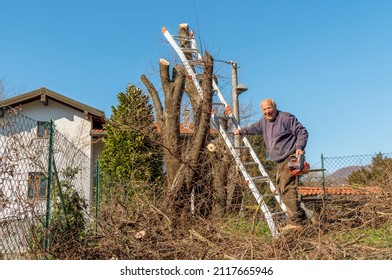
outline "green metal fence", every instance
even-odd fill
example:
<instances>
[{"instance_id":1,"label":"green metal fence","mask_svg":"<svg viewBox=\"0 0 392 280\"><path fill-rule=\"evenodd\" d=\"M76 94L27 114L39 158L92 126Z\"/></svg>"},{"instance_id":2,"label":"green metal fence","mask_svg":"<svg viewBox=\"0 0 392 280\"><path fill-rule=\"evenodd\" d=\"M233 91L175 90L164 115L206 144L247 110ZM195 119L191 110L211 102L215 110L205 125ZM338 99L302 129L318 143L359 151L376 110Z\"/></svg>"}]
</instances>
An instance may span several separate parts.
<instances>
[{"instance_id":1,"label":"green metal fence","mask_svg":"<svg viewBox=\"0 0 392 280\"><path fill-rule=\"evenodd\" d=\"M61 183L67 180L76 191L87 201L91 201L91 184L92 180L91 161L89 157L79 149L55 128L53 120L42 122L31 119L11 109L2 108L0 119L0 259L20 259L29 258L32 234L31 230L35 225L44 230L44 241L42 245L46 251L50 245L50 231L48 231L54 209L63 205L63 198L62 193L64 189ZM69 178L69 172L72 168L73 176Z\"/></svg>"}]
</instances>

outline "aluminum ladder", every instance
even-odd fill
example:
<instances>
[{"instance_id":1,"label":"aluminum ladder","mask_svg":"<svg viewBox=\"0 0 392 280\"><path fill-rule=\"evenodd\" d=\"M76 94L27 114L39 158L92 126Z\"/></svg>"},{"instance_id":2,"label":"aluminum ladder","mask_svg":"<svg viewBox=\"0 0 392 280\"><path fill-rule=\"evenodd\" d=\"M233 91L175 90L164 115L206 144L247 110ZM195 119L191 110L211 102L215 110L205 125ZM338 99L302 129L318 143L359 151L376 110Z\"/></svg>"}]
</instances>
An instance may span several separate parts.
<instances>
[{"instance_id":1,"label":"aluminum ladder","mask_svg":"<svg viewBox=\"0 0 392 280\"><path fill-rule=\"evenodd\" d=\"M226 130L222 124L221 120L231 120L234 127L240 129L240 126L223 96L215 80L213 78L213 88L217 96L219 102L213 102L213 108L211 117L213 122L219 130L220 134L225 142L246 182L258 204L263 214L270 229L272 236L275 238L279 237L279 231L275 223L277 217L287 218L287 209L280 196L276 188L252 147L249 141L245 136L241 136L240 147L236 146L233 133ZM201 99L203 95L202 87L199 83L198 76L202 74L203 68L203 58L198 49L196 41L193 35L187 36L172 36L167 29L163 26L162 33L181 59L183 65L199 93ZM271 197L276 200L277 209L271 210L265 200ZM247 150L249 156L247 162L242 162L239 151ZM181 47L177 42L180 40L189 41L189 47ZM263 194L260 193L261 185L268 185ZM257 166L257 168L253 168L252 172L258 174L254 175L248 170L250 166Z\"/></svg>"}]
</instances>

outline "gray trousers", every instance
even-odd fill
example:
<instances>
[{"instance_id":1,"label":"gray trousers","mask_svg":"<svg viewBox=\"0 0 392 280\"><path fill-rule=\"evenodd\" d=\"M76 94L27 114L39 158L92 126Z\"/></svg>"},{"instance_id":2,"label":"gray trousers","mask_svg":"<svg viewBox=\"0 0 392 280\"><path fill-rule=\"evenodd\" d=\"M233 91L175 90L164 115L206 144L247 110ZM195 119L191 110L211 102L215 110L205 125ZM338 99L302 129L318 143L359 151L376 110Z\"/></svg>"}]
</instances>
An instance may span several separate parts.
<instances>
[{"instance_id":1,"label":"gray trousers","mask_svg":"<svg viewBox=\"0 0 392 280\"><path fill-rule=\"evenodd\" d=\"M296 176L292 176L288 167L288 163L292 157L290 155L287 159L282 162L278 163L277 168L277 173L276 178L277 188L284 204L285 204L288 211L288 223L297 225L302 223L304 216L303 210L300 206L300 203L298 199Z\"/></svg>"}]
</instances>

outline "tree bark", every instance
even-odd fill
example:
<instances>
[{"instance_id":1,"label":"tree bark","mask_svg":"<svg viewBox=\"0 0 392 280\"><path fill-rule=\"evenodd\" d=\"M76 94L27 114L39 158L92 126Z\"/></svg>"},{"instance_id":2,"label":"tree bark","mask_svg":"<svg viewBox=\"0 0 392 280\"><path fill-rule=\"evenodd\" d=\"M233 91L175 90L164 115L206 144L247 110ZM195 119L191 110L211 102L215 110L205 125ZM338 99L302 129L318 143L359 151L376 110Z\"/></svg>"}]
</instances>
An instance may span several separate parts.
<instances>
[{"instance_id":1,"label":"tree bark","mask_svg":"<svg viewBox=\"0 0 392 280\"><path fill-rule=\"evenodd\" d=\"M141 75L141 79L152 97L157 116L157 122L163 137L164 157L165 157L167 178L168 185L171 185L180 166L181 157L180 136L179 126L180 120L180 114L181 102L184 90L185 76L182 68L178 66L175 67L176 70L174 79L170 79L169 69L170 65L166 60L160 59L160 76L165 99L165 107L163 111L162 103L155 88L145 75Z\"/></svg>"},{"instance_id":2,"label":"tree bark","mask_svg":"<svg viewBox=\"0 0 392 280\"><path fill-rule=\"evenodd\" d=\"M213 59L207 51L205 54L205 62L203 92L203 99L197 110L196 116L201 116L195 120L195 130L192 144L185 152L185 161L181 165L178 171L175 179L169 190L171 197L176 197L184 186L189 191L191 188L191 184L197 174L198 165L203 164L200 160L203 152L206 146L207 138L210 132L210 124L212 105L213 89L212 85L213 65Z\"/></svg>"}]
</instances>

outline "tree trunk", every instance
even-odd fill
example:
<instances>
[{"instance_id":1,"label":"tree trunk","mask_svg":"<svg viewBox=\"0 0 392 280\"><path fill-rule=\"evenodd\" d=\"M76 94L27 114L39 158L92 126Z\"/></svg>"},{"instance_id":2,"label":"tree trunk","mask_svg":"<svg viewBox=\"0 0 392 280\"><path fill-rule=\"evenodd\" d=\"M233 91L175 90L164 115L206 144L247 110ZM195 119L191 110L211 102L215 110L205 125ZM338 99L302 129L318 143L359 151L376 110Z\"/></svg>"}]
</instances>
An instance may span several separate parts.
<instances>
[{"instance_id":1,"label":"tree trunk","mask_svg":"<svg viewBox=\"0 0 392 280\"><path fill-rule=\"evenodd\" d=\"M180 120L180 114L181 102L184 91L185 76L183 70L180 66L173 67L173 79L170 79L169 70L170 63L162 59L160 61L160 74L165 100L165 106L164 110L161 101L155 88L145 75L140 76L143 83L144 83L152 98L156 112L158 127L161 132L163 140L164 156L166 164L167 181L170 186L173 182L177 172L179 170L181 157L180 136L179 126Z\"/></svg>"},{"instance_id":2,"label":"tree trunk","mask_svg":"<svg viewBox=\"0 0 392 280\"><path fill-rule=\"evenodd\" d=\"M163 108L162 103L155 88L143 74L141 79L152 97L156 111L157 122L162 135L167 174L167 181L165 206L178 215L182 215L183 212L190 213L191 199L192 194L204 201L204 206L197 209L204 209L202 213L208 213L214 204L211 185L211 163L208 163L208 157L206 153L206 145L210 137L210 125L213 95L213 59L209 53L205 51L204 58L204 70L201 84L203 92L201 97L194 84L181 66L176 65L173 69L171 78L169 72L170 65L166 60L160 59L160 76L165 99ZM186 148L183 144L185 140L180 138L180 121L181 103L184 91L189 96L193 110L194 132L192 136L188 138ZM189 36L188 25L180 25L179 36ZM224 192L225 177L220 172L220 177L219 192ZM225 172L225 168L221 166L217 168ZM189 42L185 41L180 43L187 46ZM223 195L219 194L220 200Z\"/></svg>"}]
</instances>

